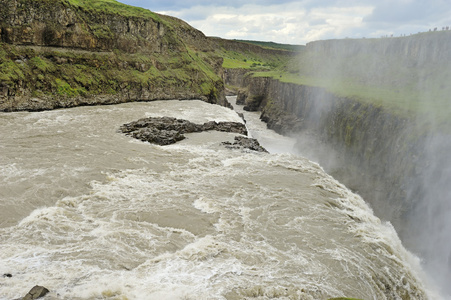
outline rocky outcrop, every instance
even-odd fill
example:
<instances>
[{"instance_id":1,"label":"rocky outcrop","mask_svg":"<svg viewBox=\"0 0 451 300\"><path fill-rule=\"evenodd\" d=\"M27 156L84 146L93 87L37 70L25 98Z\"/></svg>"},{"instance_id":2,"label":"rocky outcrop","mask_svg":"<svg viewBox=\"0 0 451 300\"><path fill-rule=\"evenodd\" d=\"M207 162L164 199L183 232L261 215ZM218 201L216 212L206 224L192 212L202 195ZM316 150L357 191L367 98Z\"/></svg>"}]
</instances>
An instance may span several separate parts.
<instances>
[{"instance_id":1,"label":"rocky outcrop","mask_svg":"<svg viewBox=\"0 0 451 300\"><path fill-rule=\"evenodd\" d=\"M247 90L245 89L239 89L237 93L236 104L239 105L244 105L247 97Z\"/></svg>"},{"instance_id":2,"label":"rocky outcrop","mask_svg":"<svg viewBox=\"0 0 451 300\"><path fill-rule=\"evenodd\" d=\"M247 69L226 69L225 68L223 77L224 81L225 84L230 86L237 87L241 86L244 80L244 77L251 71Z\"/></svg>"},{"instance_id":3,"label":"rocky outcrop","mask_svg":"<svg viewBox=\"0 0 451 300\"><path fill-rule=\"evenodd\" d=\"M222 76L222 59L215 54L210 41L200 32L179 19L156 14L144 9L128 6L117 2L100 0L79 2L58 0L38 1L20 1L0 0L0 58L3 62L0 67L0 111L39 110L85 105L119 103L133 101L148 101L158 99L199 99L213 103L226 104Z\"/></svg>"},{"instance_id":4,"label":"rocky outcrop","mask_svg":"<svg viewBox=\"0 0 451 300\"><path fill-rule=\"evenodd\" d=\"M173 144L185 138L184 134L198 132L214 130L218 131L238 133L240 134L247 135L247 129L243 123L231 122L218 122L212 121L202 124L196 124L186 120L167 117L149 117L125 124L120 127L120 131L137 139L151 143L161 145L166 145Z\"/></svg>"},{"instance_id":5,"label":"rocky outcrop","mask_svg":"<svg viewBox=\"0 0 451 300\"><path fill-rule=\"evenodd\" d=\"M94 1L90 3L70 4L70 1L51 0L47 1L34 1L0 0L1 25L0 40L6 44L23 45L47 46L96 51L111 51L115 49L129 53L166 53L170 50L184 50L183 43L195 45L201 49L211 50L210 44L204 35L181 20L153 13L147 10L104 1Z\"/></svg>"},{"instance_id":6,"label":"rocky outcrop","mask_svg":"<svg viewBox=\"0 0 451 300\"><path fill-rule=\"evenodd\" d=\"M268 151L263 147L259 144L258 140L252 138L248 138L243 136L237 136L233 139L235 140L233 143L229 142L223 142L222 144L226 146L226 148L233 149L248 149L253 151L262 152L268 153Z\"/></svg>"},{"instance_id":7,"label":"rocky outcrop","mask_svg":"<svg viewBox=\"0 0 451 300\"><path fill-rule=\"evenodd\" d=\"M241 136L236 136L234 142L223 142L222 144L231 149L245 149L258 152L269 152L262 147L256 139L246 137L247 133L247 129L243 123L231 122L218 122L212 121L202 124L196 124L186 120L179 119L168 117L150 117L122 125L119 130L127 135L131 136L142 141L163 146L172 144L185 139L184 133L191 133L214 130L224 132L229 132L241 134Z\"/></svg>"}]
</instances>

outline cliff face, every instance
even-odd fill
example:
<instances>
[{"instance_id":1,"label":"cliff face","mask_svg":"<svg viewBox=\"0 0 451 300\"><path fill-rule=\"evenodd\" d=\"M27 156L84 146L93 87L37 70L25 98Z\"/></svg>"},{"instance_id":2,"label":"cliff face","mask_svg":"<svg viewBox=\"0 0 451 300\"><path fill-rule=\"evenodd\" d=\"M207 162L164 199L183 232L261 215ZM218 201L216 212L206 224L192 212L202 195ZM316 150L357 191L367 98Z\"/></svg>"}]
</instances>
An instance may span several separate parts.
<instances>
[{"instance_id":1,"label":"cliff face","mask_svg":"<svg viewBox=\"0 0 451 300\"><path fill-rule=\"evenodd\" d=\"M9 44L62 47L98 51L110 51L117 49L129 53L161 53L170 50L184 50L184 43L205 51L212 50L210 43L204 35L181 20L171 17L156 14L144 9L123 5L119 3L96 1L92 5L87 1L73 2L69 0L1 0L0 21L1 28L0 35L1 41Z\"/></svg>"},{"instance_id":2,"label":"cliff face","mask_svg":"<svg viewBox=\"0 0 451 300\"><path fill-rule=\"evenodd\" d=\"M78 49L109 51L117 49L127 52L136 52L140 50L147 52L161 52L162 45L161 39L164 34L164 28L162 24L152 19L140 19L122 16L114 16L106 14L93 14L59 1L1 1L2 8L2 18L1 41L9 44L63 47Z\"/></svg>"},{"instance_id":3,"label":"cliff face","mask_svg":"<svg viewBox=\"0 0 451 300\"><path fill-rule=\"evenodd\" d=\"M326 55L338 56L339 57L343 56L351 58L357 54L368 53L372 55L390 56L392 55L414 59L419 64L429 64L437 62L442 62L451 59L451 52L447 50L451 42L451 31L438 31L432 32L422 33L404 37L373 39L353 39L331 40L317 41L311 42L306 45L306 51L317 52Z\"/></svg>"},{"instance_id":4,"label":"cliff face","mask_svg":"<svg viewBox=\"0 0 451 300\"><path fill-rule=\"evenodd\" d=\"M245 104L245 110L262 110L261 119L267 123L269 128L283 134L292 136L298 140L297 147L302 154L318 162L330 173L369 202L378 217L391 221L408 247L430 259L433 255L425 244L438 241L427 232L439 230L447 216L439 213L441 204L447 199L447 178L451 178L449 172L451 165L447 154L451 149L446 137L440 134L426 131L420 132L415 120L398 116L381 107L351 99L336 96L322 88L285 83L269 78L257 78L247 77L244 83L248 86ZM447 253L441 253L441 259L447 259ZM431 210L436 212L435 217L430 215Z\"/></svg>"},{"instance_id":5,"label":"cliff face","mask_svg":"<svg viewBox=\"0 0 451 300\"><path fill-rule=\"evenodd\" d=\"M291 135L299 138L298 148L302 151L308 150L301 139L305 133L309 134L320 142L326 143L331 150L326 157L316 157L325 168L352 189L356 190L373 205L376 214L392 221L399 225L400 220L405 212L405 204L411 200L406 198L407 188L404 175L416 176L412 167L416 161L411 161L412 156L418 157L421 149L412 145L412 137L408 131L409 121L389 113L380 107L345 98L338 97L322 88L285 83L269 78L249 78L245 81L249 86L249 91L245 103L245 109L262 111L261 118L267 123L269 128L286 135ZM396 199L399 204L387 205L390 201ZM326 158L332 157L334 152L336 157L331 161ZM399 209L392 209L395 205Z\"/></svg>"},{"instance_id":6,"label":"cliff face","mask_svg":"<svg viewBox=\"0 0 451 300\"><path fill-rule=\"evenodd\" d=\"M0 68L3 74L0 78L0 110L47 109L85 104L108 103L161 99L184 99L199 98L207 101L224 104L221 59L215 55L208 39L200 32L178 19L155 14L149 11L124 5L113 1L31 0L0 0Z\"/></svg>"}]
</instances>

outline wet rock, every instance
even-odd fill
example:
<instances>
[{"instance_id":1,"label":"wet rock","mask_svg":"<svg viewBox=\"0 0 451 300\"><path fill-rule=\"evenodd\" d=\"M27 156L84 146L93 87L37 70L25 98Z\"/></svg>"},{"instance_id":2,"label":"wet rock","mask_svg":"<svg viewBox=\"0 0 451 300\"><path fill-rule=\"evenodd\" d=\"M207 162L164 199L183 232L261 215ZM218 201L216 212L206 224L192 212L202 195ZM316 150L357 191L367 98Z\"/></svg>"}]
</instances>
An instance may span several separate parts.
<instances>
[{"instance_id":1,"label":"wet rock","mask_svg":"<svg viewBox=\"0 0 451 300\"><path fill-rule=\"evenodd\" d=\"M34 286L28 293L26 296L21 299L24 300L30 300L37 299L46 295L49 291L48 289L42 286Z\"/></svg>"},{"instance_id":2,"label":"wet rock","mask_svg":"<svg viewBox=\"0 0 451 300\"><path fill-rule=\"evenodd\" d=\"M149 118L145 118L122 125L119 130L124 133L142 141L146 141L150 143L161 145L170 145L185 138L184 134L189 133L213 130L224 132L229 132L247 135L247 131L244 124L236 122L218 122L212 121L202 124L196 124L186 120L179 119L168 117L151 117Z\"/></svg>"},{"instance_id":3,"label":"wet rock","mask_svg":"<svg viewBox=\"0 0 451 300\"><path fill-rule=\"evenodd\" d=\"M234 143L228 142L223 142L222 144L226 146L226 148L233 149L248 149L253 151L262 152L268 153L268 152L265 148L261 146L257 140L252 138L248 138L243 136L237 136L235 137L235 141Z\"/></svg>"},{"instance_id":4,"label":"wet rock","mask_svg":"<svg viewBox=\"0 0 451 300\"><path fill-rule=\"evenodd\" d=\"M245 89L241 89L239 90L238 90L236 102L237 105L245 105L245 101L248 95L248 91Z\"/></svg>"},{"instance_id":5,"label":"wet rock","mask_svg":"<svg viewBox=\"0 0 451 300\"><path fill-rule=\"evenodd\" d=\"M245 118L243 113L238 113L239 117L246 123L247 122Z\"/></svg>"},{"instance_id":6,"label":"wet rock","mask_svg":"<svg viewBox=\"0 0 451 300\"><path fill-rule=\"evenodd\" d=\"M249 111L258 111L265 97L263 96L265 95L254 95L246 97L245 105L243 108L244 110Z\"/></svg>"},{"instance_id":7,"label":"wet rock","mask_svg":"<svg viewBox=\"0 0 451 300\"><path fill-rule=\"evenodd\" d=\"M168 117L148 117L150 118L145 118L132 122L125 124L120 128L123 133L130 133L142 128L149 128L162 131L162 130L169 131L177 131L181 133L185 133L198 132L202 131L202 126L185 120Z\"/></svg>"},{"instance_id":8,"label":"wet rock","mask_svg":"<svg viewBox=\"0 0 451 300\"><path fill-rule=\"evenodd\" d=\"M245 135L247 135L247 131L245 125L241 123L235 122L222 122L216 123L216 121L213 130L215 130L225 132L239 133Z\"/></svg>"},{"instance_id":9,"label":"wet rock","mask_svg":"<svg viewBox=\"0 0 451 300\"><path fill-rule=\"evenodd\" d=\"M169 145L181 140L185 139L185 136L179 132L175 130L161 130L154 128L142 128L138 130L131 133L131 136L142 141L146 141L150 143L161 145Z\"/></svg>"}]
</instances>

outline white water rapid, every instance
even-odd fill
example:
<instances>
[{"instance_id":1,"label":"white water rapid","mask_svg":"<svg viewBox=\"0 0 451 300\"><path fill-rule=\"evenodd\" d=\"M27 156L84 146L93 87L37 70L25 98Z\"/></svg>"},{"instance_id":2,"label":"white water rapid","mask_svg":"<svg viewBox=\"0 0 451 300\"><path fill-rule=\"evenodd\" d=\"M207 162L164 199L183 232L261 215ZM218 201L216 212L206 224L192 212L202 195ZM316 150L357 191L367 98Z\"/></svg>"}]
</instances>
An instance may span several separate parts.
<instances>
[{"instance_id":1,"label":"white water rapid","mask_svg":"<svg viewBox=\"0 0 451 300\"><path fill-rule=\"evenodd\" d=\"M86 107L40 112L0 113L0 299L15 299L23 296L35 285L45 286L51 291L46 299L324 299L335 297L351 297L365 299L429 299L422 283L418 259L405 250L391 225L380 221L362 199L328 175L315 163L286 152L292 141L283 138L283 147L275 134L249 122L249 128L253 136L259 138L272 154L226 149L221 141L232 141L235 134L210 132L188 134L186 139L171 146L157 146L135 140L117 132L120 125L147 116L171 116L196 122L241 120L233 110L197 101L174 101Z\"/></svg>"}]
</instances>

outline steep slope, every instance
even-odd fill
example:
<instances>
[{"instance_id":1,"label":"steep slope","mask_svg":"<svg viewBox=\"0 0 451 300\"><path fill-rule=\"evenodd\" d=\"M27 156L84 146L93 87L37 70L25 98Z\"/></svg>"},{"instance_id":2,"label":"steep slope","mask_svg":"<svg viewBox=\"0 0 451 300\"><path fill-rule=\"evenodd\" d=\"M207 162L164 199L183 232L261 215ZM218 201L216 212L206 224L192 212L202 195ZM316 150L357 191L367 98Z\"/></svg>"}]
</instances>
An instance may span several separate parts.
<instances>
[{"instance_id":1,"label":"steep slope","mask_svg":"<svg viewBox=\"0 0 451 300\"><path fill-rule=\"evenodd\" d=\"M214 53L209 41L202 33L178 19L153 13L147 10L121 4L113 0L0 0L0 110L6 111L17 110L38 110L87 104L114 103L160 99L189 99L196 98L224 105L223 86L221 75L222 59Z\"/></svg>"}]
</instances>

